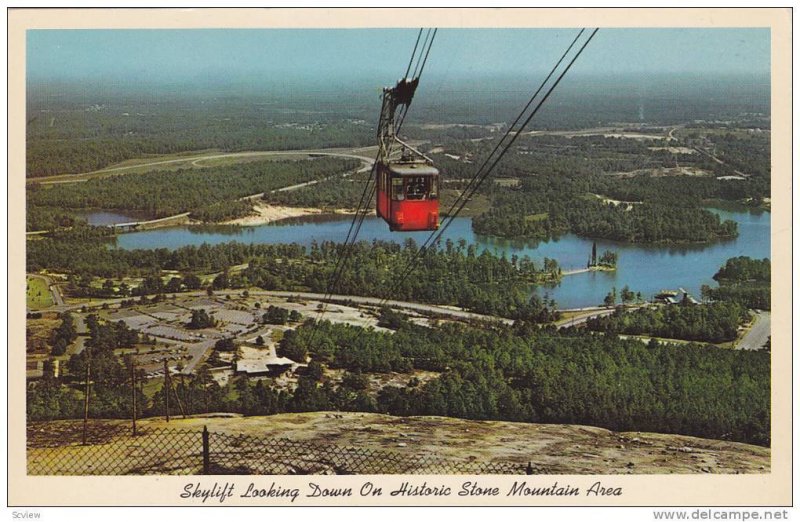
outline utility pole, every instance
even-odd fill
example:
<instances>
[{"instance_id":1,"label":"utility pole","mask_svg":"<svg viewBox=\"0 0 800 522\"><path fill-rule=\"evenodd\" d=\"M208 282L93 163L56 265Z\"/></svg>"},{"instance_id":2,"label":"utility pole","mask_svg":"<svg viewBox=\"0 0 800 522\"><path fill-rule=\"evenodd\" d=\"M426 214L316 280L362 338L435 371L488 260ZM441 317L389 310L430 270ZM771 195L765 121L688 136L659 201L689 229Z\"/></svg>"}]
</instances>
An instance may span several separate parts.
<instances>
[{"instance_id":1,"label":"utility pole","mask_svg":"<svg viewBox=\"0 0 800 522\"><path fill-rule=\"evenodd\" d=\"M169 412L169 378L168 361L166 357L163 362L164 372L164 383L163 388L165 399L165 404L166 422L168 423L170 419Z\"/></svg>"},{"instance_id":2,"label":"utility pole","mask_svg":"<svg viewBox=\"0 0 800 522\"><path fill-rule=\"evenodd\" d=\"M187 415L182 402L176 388L172 386L171 382L171 378L170 380L170 390L174 393L176 401L178 405L180 411L184 419L187 418Z\"/></svg>"}]
</instances>

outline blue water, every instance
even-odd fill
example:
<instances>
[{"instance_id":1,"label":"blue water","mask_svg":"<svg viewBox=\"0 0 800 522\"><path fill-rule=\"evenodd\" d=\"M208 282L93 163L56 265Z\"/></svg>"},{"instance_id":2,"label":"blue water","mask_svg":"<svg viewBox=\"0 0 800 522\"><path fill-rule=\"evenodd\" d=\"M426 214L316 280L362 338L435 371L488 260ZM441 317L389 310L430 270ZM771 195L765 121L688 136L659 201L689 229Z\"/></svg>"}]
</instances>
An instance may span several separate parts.
<instances>
[{"instance_id":1,"label":"blue water","mask_svg":"<svg viewBox=\"0 0 800 522\"><path fill-rule=\"evenodd\" d=\"M562 309L599 305L612 287L619 289L626 285L648 298L661 290L682 287L698 298L702 284L716 286L712 277L727 258L743 255L761 259L770 257L770 212L755 213L714 210L722 219L733 219L739 223L739 237L733 240L704 245L652 246L597 240L598 255L608 248L618 253L618 266L615 272L591 272L565 276L559 285L535 288L536 293L553 297ZM328 240L344 241L352 218L339 216L312 221L290 222L252 227L175 227L120 235L117 240L118 247L129 249L176 248L187 245L216 244L234 241L249 243L297 243L305 245ZM526 256L540 263L544 257L556 259L564 270L584 268L591 253L593 240L567 234L556 240L537 242L511 241L477 235L472 231L470 218L456 218L443 236L456 242L461 239L498 254ZM427 239L429 232L390 232L384 222L376 218L366 218L359 234L359 240L392 240L401 243L411 237L420 245Z\"/></svg>"}]
</instances>

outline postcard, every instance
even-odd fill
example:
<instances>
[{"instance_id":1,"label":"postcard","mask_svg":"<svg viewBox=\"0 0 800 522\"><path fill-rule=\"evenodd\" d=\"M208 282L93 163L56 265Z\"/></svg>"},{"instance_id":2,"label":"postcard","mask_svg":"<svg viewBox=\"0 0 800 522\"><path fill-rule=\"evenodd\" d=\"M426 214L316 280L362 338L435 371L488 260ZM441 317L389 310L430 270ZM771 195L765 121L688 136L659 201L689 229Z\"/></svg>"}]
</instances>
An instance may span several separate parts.
<instances>
[{"instance_id":1,"label":"postcard","mask_svg":"<svg viewBox=\"0 0 800 522\"><path fill-rule=\"evenodd\" d=\"M785 506L791 504L791 25L789 9L247 9L108 9L10 9L9 14L9 504L13 506Z\"/></svg>"}]
</instances>

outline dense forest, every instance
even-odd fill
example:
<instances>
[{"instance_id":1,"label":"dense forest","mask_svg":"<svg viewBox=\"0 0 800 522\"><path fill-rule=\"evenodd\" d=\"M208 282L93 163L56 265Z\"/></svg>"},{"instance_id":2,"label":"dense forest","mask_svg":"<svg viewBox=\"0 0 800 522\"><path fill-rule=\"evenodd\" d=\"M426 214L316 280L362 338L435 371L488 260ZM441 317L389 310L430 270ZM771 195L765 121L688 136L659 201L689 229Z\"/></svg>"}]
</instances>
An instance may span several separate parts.
<instances>
[{"instance_id":1,"label":"dense forest","mask_svg":"<svg viewBox=\"0 0 800 522\"><path fill-rule=\"evenodd\" d=\"M293 100L294 92L281 97L278 93L245 96L231 93L217 96L208 91L200 93L187 89L181 92L167 91L146 93L126 92L116 84L111 95L108 91L87 89L85 85L73 90L63 85L56 96L47 92L47 86L32 88L28 103L28 114L33 115L27 123L27 177L36 177L94 171L130 158L210 149L231 152L250 150L284 150L372 145L375 139L371 116L370 125L346 107L352 95L343 95L328 101L324 110L319 110L318 102L326 98L318 93L312 98L302 95ZM371 96L369 100L379 106L379 101Z\"/></svg>"},{"instance_id":2,"label":"dense forest","mask_svg":"<svg viewBox=\"0 0 800 522\"><path fill-rule=\"evenodd\" d=\"M619 306L611 316L591 318L586 322L588 329L609 334L641 334L667 338L716 343L731 341L737 338L737 329L751 318L748 309L770 309L770 259L760 260L742 256L728 259L713 277L720 283L719 289L704 285L701 289L703 298L709 302L701 304L693 304L687 298L677 305L640 308L629 312Z\"/></svg>"},{"instance_id":3,"label":"dense forest","mask_svg":"<svg viewBox=\"0 0 800 522\"><path fill-rule=\"evenodd\" d=\"M687 242L707 242L736 237L738 233L735 222L722 220L704 207L726 201L760 205L763 197L769 197L769 172L768 137L753 137L762 153L757 158L759 169L748 179L727 180L714 177L730 174L729 166L721 165L702 154L672 153L664 146L654 147L636 140L611 137L539 135L520 139L521 144L498 165L490 181L484 184L477 194L489 200L489 209L472 220L476 233L514 238L545 239L569 232L588 237L643 243ZM458 191L466 188L466 181L478 170L492 143L460 142L447 149L470 158L457 160L440 153L431 154L442 174L442 214L446 213ZM362 193L362 179L354 178L345 183L329 181L311 188L265 196L266 201L293 206L318 206L328 208L354 208ZM705 171L705 175L652 175L652 169L672 169L678 160L682 166ZM736 138L735 143L748 140Z\"/></svg>"},{"instance_id":4,"label":"dense forest","mask_svg":"<svg viewBox=\"0 0 800 522\"><path fill-rule=\"evenodd\" d=\"M742 306L754 309L771 310L771 264L769 259L756 260L743 256L729 259L726 263L713 277L719 284L718 289L705 285L701 289L704 299L715 300L738 303Z\"/></svg>"},{"instance_id":5,"label":"dense forest","mask_svg":"<svg viewBox=\"0 0 800 522\"><path fill-rule=\"evenodd\" d=\"M28 209L48 208L57 209L103 209L141 212L154 219L191 211L197 219L213 221L235 217L243 211L246 205L236 201L237 198L343 173L356 168L359 164L358 160L326 158L297 161L258 161L219 167L195 169L181 169L175 172L159 171L133 175L121 175L50 187L32 184L28 188Z\"/></svg>"},{"instance_id":6,"label":"dense forest","mask_svg":"<svg viewBox=\"0 0 800 522\"><path fill-rule=\"evenodd\" d=\"M654 308L641 308L626 313L620 306L613 315L592 318L587 321L587 329L613 334L641 334L667 338L718 343L736 339L738 327L749 318L746 308L737 303L719 302L710 304L661 306Z\"/></svg>"},{"instance_id":7,"label":"dense forest","mask_svg":"<svg viewBox=\"0 0 800 522\"><path fill-rule=\"evenodd\" d=\"M85 220L78 218L69 211L56 208L34 206L29 202L26 209L26 231L36 231L45 230L49 231L58 229L71 227L79 223L85 224Z\"/></svg>"},{"instance_id":8,"label":"dense forest","mask_svg":"<svg viewBox=\"0 0 800 522\"><path fill-rule=\"evenodd\" d=\"M74 295L104 297L165 293L199 288L196 274L221 272L214 280L213 289L258 287L270 290L302 290L325 293L343 246L332 242L311 245L310 249L297 245L263 245L234 243L183 247L175 250L128 250L109 248L104 238L78 239L78 228L61 232L57 238L47 238L30 241L28 245L27 270L33 272L46 269L72 274L67 290ZM351 248L347 265L334 291L341 294L371 296L432 303L457 305L480 313L545 322L555 318L555 303L531 295L530 285L559 279L560 271L556 260L546 259L540 265L527 257L500 257L462 241L455 243L451 241L427 250L418 260L414 274L401 280L398 276L409 264L419 249L412 239L402 245L392 242L359 242ZM122 279L136 276L145 277L141 286L131 290L111 284L98 288L90 286L94 277ZM176 270L184 275L164 283L161 270ZM244 271L228 273L229 266L248 264Z\"/></svg>"},{"instance_id":9,"label":"dense forest","mask_svg":"<svg viewBox=\"0 0 800 522\"><path fill-rule=\"evenodd\" d=\"M232 89L217 85L151 85L145 90L137 86L34 83L28 84L27 115L27 176L32 177L92 171L126 159L156 154L213 149L225 151L272 150L373 145L380 103L375 93L376 84L390 85L396 78L357 80L350 78L336 86L311 82L292 84L267 78L255 88L238 85ZM575 78L560 87L538 115L535 123L539 129L582 129L624 121L641 122L644 115L648 124L671 125L697 120L732 121L742 128L770 129L769 78L757 83L751 78L714 78L712 86L705 78L669 76L668 80L616 76L588 82ZM492 136L491 130L463 125L491 125L511 121L525 103L533 79L518 77L470 77L428 80L417 97L406 129L416 138L444 142ZM431 127L424 124L456 124L447 128ZM458 95L453 96L453 86L458 84Z\"/></svg>"},{"instance_id":10,"label":"dense forest","mask_svg":"<svg viewBox=\"0 0 800 522\"><path fill-rule=\"evenodd\" d=\"M665 432L741 441L764 445L770 445L770 359L768 353L733 351L697 345L662 345L573 330L536 329L529 326L478 328L448 324L434 330L402 322L394 335L354 327L309 321L284 339L282 350L311 354L312 362L294 391L277 391L267 382L241 379L221 388L204 368L185 383L178 383L178 392L189 412L232 411L253 415L322 410L373 411L399 415L437 415L464 418L595 425L615 430ZM34 420L80 416L80 393L62 384L80 380L81 365L69 364L70 374L60 379L48 378L28 390L28 417ZM115 359L108 359L110 366L94 390L89 412L92 417L124 417L130 415L130 385L122 365ZM406 387L386 386L376 393L368 392L366 373L409 372L416 369L438 372L438 377L423 383L412 378ZM163 389L148 402L139 398L142 413L156 415L163 412ZM325 376L324 367L345 369L344 378L337 382Z\"/></svg>"}]
</instances>

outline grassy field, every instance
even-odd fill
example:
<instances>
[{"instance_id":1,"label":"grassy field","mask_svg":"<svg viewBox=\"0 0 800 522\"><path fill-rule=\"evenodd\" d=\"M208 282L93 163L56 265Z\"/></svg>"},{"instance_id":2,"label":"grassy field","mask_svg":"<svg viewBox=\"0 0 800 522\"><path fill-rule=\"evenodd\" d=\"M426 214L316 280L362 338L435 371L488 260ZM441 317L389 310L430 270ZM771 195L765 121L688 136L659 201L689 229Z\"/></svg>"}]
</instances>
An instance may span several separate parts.
<instances>
[{"instance_id":1,"label":"grassy field","mask_svg":"<svg viewBox=\"0 0 800 522\"><path fill-rule=\"evenodd\" d=\"M460 217L475 217L489 210L491 203L489 197L483 194L475 194L467 203L459 214ZM453 189L443 189L440 204L440 215L444 215L451 205L458 197L460 191Z\"/></svg>"},{"instance_id":2,"label":"grassy field","mask_svg":"<svg viewBox=\"0 0 800 522\"><path fill-rule=\"evenodd\" d=\"M39 278L27 277L26 300L27 307L33 309L41 309L54 305L52 295L45 280Z\"/></svg>"}]
</instances>

